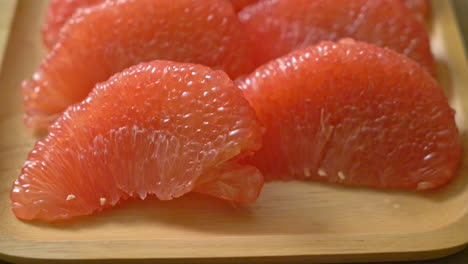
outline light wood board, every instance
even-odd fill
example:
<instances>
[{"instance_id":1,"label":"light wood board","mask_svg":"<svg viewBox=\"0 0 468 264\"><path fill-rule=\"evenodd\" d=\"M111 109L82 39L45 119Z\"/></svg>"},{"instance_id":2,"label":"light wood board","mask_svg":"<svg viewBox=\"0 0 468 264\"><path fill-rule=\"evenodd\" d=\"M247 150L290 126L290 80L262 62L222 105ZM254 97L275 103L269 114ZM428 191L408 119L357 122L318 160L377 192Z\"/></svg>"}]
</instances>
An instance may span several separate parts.
<instances>
[{"instance_id":1,"label":"light wood board","mask_svg":"<svg viewBox=\"0 0 468 264\"><path fill-rule=\"evenodd\" d=\"M45 54L40 42L39 29L46 7L45 0L19 1L0 79L0 258L21 262L49 263L62 260L118 260L132 262L136 260L159 260L163 262L188 259L213 262L229 262L228 258L252 259L258 262L304 261L327 262L409 260L435 258L453 253L462 248L468 241L468 157L464 154L458 178L441 191L423 194L369 190L303 182L267 183L257 203L246 207L235 207L227 203L196 195L191 195L168 202L152 200L128 202L112 210L60 224L45 224L37 222L24 222L15 218L10 209L9 191L35 141L34 137L23 125L22 117L23 111L19 89L21 80L31 75ZM434 24L432 30L432 43L437 60L440 79L456 111L464 149L468 150L467 120L468 108L468 69L452 10L448 1L434 1Z\"/></svg>"},{"instance_id":2,"label":"light wood board","mask_svg":"<svg viewBox=\"0 0 468 264\"><path fill-rule=\"evenodd\" d=\"M16 6L17 2L16 0L0 0L0 70L2 63L3 59L4 51L8 42L8 38L9 36L11 23L13 19Z\"/></svg>"}]
</instances>

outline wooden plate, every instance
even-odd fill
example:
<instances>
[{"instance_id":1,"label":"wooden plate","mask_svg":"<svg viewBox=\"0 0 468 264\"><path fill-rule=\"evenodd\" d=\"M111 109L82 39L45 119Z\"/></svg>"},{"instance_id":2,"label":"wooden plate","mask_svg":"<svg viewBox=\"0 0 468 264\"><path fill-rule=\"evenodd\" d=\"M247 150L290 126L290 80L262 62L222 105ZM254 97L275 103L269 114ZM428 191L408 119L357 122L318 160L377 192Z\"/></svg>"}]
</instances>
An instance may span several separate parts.
<instances>
[{"instance_id":1,"label":"wooden plate","mask_svg":"<svg viewBox=\"0 0 468 264\"><path fill-rule=\"evenodd\" d=\"M16 0L8 0L6 1L1 1L0 4L0 65L1 67L4 51L7 43L10 30L11 23L13 18L15 9L17 4Z\"/></svg>"},{"instance_id":2,"label":"wooden plate","mask_svg":"<svg viewBox=\"0 0 468 264\"><path fill-rule=\"evenodd\" d=\"M168 202L152 200L127 202L118 208L69 222L50 225L37 222L23 222L15 218L10 209L9 190L35 140L22 121L23 112L19 86L22 79L30 76L45 54L40 42L39 29L45 11L46 1L19 1L5 57L0 82L0 257L13 261L46 262L53 260L162 260L181 260L226 261L230 258L251 258L259 262L301 260L327 262L403 260L435 258L456 252L468 242L468 155L464 155L458 177L442 191L424 194L380 191L303 182L267 183L258 202L248 207L235 207L229 204L200 196L191 195ZM432 44L438 63L440 81L446 90L452 105L456 110L464 148L468 150L468 136L467 132L468 68L449 1L433 1L434 23L432 29Z\"/></svg>"}]
</instances>

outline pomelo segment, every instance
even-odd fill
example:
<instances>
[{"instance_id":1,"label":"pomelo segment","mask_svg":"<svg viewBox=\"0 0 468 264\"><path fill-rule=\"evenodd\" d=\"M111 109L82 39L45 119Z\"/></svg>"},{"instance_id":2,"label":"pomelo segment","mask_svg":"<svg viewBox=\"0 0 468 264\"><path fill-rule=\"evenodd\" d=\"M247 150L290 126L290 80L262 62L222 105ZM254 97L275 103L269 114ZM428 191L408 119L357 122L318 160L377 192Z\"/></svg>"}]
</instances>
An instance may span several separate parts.
<instances>
[{"instance_id":1,"label":"pomelo segment","mask_svg":"<svg viewBox=\"0 0 468 264\"><path fill-rule=\"evenodd\" d=\"M122 0L118 1L108 1L90 8L80 8L62 29L60 39L31 78L23 82L22 90L26 112L25 123L30 127L38 129L47 128L67 106L83 100L96 83L107 79L113 74L138 63L158 59L197 63L224 70L232 78L249 73L254 69L248 38L230 3L223 0L205 0L201 1L185 0Z\"/></svg>"},{"instance_id":2,"label":"pomelo segment","mask_svg":"<svg viewBox=\"0 0 468 264\"><path fill-rule=\"evenodd\" d=\"M82 8L90 7L99 3L101 3L105 0L52 0L49 4L46 16L46 20L44 24L41 29L42 40L47 49L52 49L55 44L59 38L59 33L64 24L70 19L77 9Z\"/></svg>"},{"instance_id":3,"label":"pomelo segment","mask_svg":"<svg viewBox=\"0 0 468 264\"><path fill-rule=\"evenodd\" d=\"M455 174L460 158L460 144L453 111L450 107L441 87L415 62L392 50L346 39L337 43L325 42L297 51L268 63L238 82L247 99L254 108L259 119L267 129L262 148L250 161L263 172L266 179L306 179L347 185L420 190L437 188L447 183Z\"/></svg>"},{"instance_id":4,"label":"pomelo segment","mask_svg":"<svg viewBox=\"0 0 468 264\"><path fill-rule=\"evenodd\" d=\"M232 4L233 5L236 12L240 11L241 10L246 7L246 6L251 5L259 1L260 0L230 0Z\"/></svg>"},{"instance_id":5,"label":"pomelo segment","mask_svg":"<svg viewBox=\"0 0 468 264\"><path fill-rule=\"evenodd\" d=\"M60 31L66 22L70 19L77 9L91 7L100 3L104 2L106 0L52 0L50 3L47 11L46 20L41 30L44 45L49 49L52 49L55 44L58 40ZM230 0L236 12L241 10L246 6L254 3L259 0ZM110 1L117 1L115 0L107 0ZM226 0L219 0L222 1L228 1Z\"/></svg>"},{"instance_id":6,"label":"pomelo segment","mask_svg":"<svg viewBox=\"0 0 468 264\"><path fill-rule=\"evenodd\" d=\"M252 44L257 66L286 54L294 50L304 48L323 40L335 41L346 37L390 48L406 55L422 65L430 74L435 74L435 67L430 48L429 38L423 25L415 19L401 1L389 0L263 0L244 9L239 13L239 17L252 39Z\"/></svg>"},{"instance_id":7,"label":"pomelo segment","mask_svg":"<svg viewBox=\"0 0 468 264\"><path fill-rule=\"evenodd\" d=\"M407 7L412 13L415 18L419 21L424 24L430 17L431 15L431 5L430 0L403 0L403 1Z\"/></svg>"},{"instance_id":8,"label":"pomelo segment","mask_svg":"<svg viewBox=\"0 0 468 264\"><path fill-rule=\"evenodd\" d=\"M155 61L134 66L97 85L85 100L68 108L49 129L49 134L37 143L30 153L19 177L14 183L11 194L13 212L21 219L39 219L51 221L79 215L87 215L113 205L129 197L138 197L143 199L148 195L156 195L159 199L168 200L192 191L203 193L240 203L250 203L256 200L263 185L263 177L257 169L249 165L241 165L238 161L261 147L262 130L253 111L240 91L224 72L193 64L162 61Z\"/></svg>"}]
</instances>

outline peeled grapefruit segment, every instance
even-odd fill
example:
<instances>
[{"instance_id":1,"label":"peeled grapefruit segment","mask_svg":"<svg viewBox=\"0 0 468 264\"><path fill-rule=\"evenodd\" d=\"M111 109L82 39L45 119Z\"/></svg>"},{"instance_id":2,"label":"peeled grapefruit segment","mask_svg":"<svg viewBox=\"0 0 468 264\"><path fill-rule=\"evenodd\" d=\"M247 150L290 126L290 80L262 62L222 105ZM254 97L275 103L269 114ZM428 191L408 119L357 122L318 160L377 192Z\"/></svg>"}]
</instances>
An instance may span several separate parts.
<instances>
[{"instance_id":1,"label":"peeled grapefruit segment","mask_svg":"<svg viewBox=\"0 0 468 264\"><path fill-rule=\"evenodd\" d=\"M407 7L412 13L414 17L424 24L424 22L430 18L431 12L431 5L430 0L403 0L403 1Z\"/></svg>"},{"instance_id":2,"label":"peeled grapefruit segment","mask_svg":"<svg viewBox=\"0 0 468 264\"><path fill-rule=\"evenodd\" d=\"M100 4L106 0L52 0L49 4L46 17L46 20L43 26L42 25L41 33L44 45L49 49L52 49L57 42L59 38L60 30L79 8L84 8L91 7L95 5ZM259 0L230 0L236 12L239 11L248 5L252 4ZM219 0L222 1L228 1L226 0ZM115 0L109 0L112 1L117 1Z\"/></svg>"},{"instance_id":3,"label":"peeled grapefruit segment","mask_svg":"<svg viewBox=\"0 0 468 264\"><path fill-rule=\"evenodd\" d=\"M259 119L267 129L261 149L250 161L263 172L266 179L308 179L347 185L420 190L431 189L444 185L454 176L460 157L460 144L453 111L450 107L441 87L415 62L392 50L361 42L346 39L337 43L325 42L297 51L268 63L239 81L239 86L256 112Z\"/></svg>"},{"instance_id":4,"label":"peeled grapefruit segment","mask_svg":"<svg viewBox=\"0 0 468 264\"><path fill-rule=\"evenodd\" d=\"M246 6L251 5L259 1L260 0L230 0L236 11L239 11L246 7Z\"/></svg>"},{"instance_id":5,"label":"peeled grapefruit segment","mask_svg":"<svg viewBox=\"0 0 468 264\"><path fill-rule=\"evenodd\" d=\"M60 39L31 78L23 82L22 87L25 109L25 123L30 127L38 129L46 128L68 106L84 99L96 83L107 79L113 74L138 63L158 59L197 63L224 70L232 78L249 73L253 70L252 56L247 37L230 3L222 0L205 0L201 1L185 0L121 0L119 1L108 1L92 7L79 9L62 29Z\"/></svg>"},{"instance_id":6,"label":"peeled grapefruit segment","mask_svg":"<svg viewBox=\"0 0 468 264\"><path fill-rule=\"evenodd\" d=\"M323 40L335 41L347 37L375 44L393 49L408 56L419 63L431 74L435 73L434 61L431 53L428 35L423 25L415 19L401 1L387 0L265 0L247 7L240 12L239 17L251 37L257 66L286 54L294 50L304 48Z\"/></svg>"},{"instance_id":7,"label":"peeled grapefruit segment","mask_svg":"<svg viewBox=\"0 0 468 264\"><path fill-rule=\"evenodd\" d=\"M105 0L52 0L49 4L46 16L46 20L44 24L41 29L42 40L44 44L48 49L52 49L55 44L58 40L60 31L63 26L74 13L77 9L81 8L90 7L99 3L103 2Z\"/></svg>"},{"instance_id":8,"label":"peeled grapefruit segment","mask_svg":"<svg viewBox=\"0 0 468 264\"><path fill-rule=\"evenodd\" d=\"M113 205L128 197L138 197L142 199L152 194L163 200L168 200L192 191L203 193L240 203L250 203L256 200L263 184L263 177L257 169L249 165L241 165L238 161L261 147L262 130L253 111L240 91L224 72L193 64L162 61L138 64L115 75L105 82L97 84L85 100L68 108L49 129L49 134L37 143L30 153L19 177L14 183L11 192L12 208L17 217L24 219L58 220L80 215L87 215Z\"/></svg>"}]
</instances>

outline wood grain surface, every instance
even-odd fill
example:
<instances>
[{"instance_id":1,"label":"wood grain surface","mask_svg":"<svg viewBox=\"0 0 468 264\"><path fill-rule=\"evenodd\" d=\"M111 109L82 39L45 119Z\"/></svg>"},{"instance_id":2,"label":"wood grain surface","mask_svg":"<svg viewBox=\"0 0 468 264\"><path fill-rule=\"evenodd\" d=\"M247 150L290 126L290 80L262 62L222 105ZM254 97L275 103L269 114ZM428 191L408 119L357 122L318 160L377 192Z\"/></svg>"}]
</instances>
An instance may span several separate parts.
<instances>
[{"instance_id":1,"label":"wood grain surface","mask_svg":"<svg viewBox=\"0 0 468 264\"><path fill-rule=\"evenodd\" d=\"M8 38L9 36L11 23L13 19L14 15L15 7L16 9L17 1L15 0L0 0L0 70L2 63L3 59L4 51L8 42Z\"/></svg>"},{"instance_id":2,"label":"wood grain surface","mask_svg":"<svg viewBox=\"0 0 468 264\"><path fill-rule=\"evenodd\" d=\"M128 202L119 207L93 216L80 218L65 223L45 224L38 222L23 222L15 218L10 209L9 191L36 139L22 123L23 111L18 87L22 79L29 77L46 54L40 42L39 30L46 6L46 0L19 1L0 77L0 214L0 257L8 260L49 263L53 260L119 260L133 263L135 259L168 261L201 260L212 262L231 262L226 258L250 259L260 263L297 261L336 262L427 259L451 254L462 248L468 241L468 160L465 154L459 174L455 181L441 191L421 194L379 191L303 182L267 183L258 202L248 207L235 207L224 202L192 194L169 202L153 200ZM431 41L438 64L439 79L457 113L464 149L468 149L467 120L467 97L468 69L461 44L460 35L454 22L453 11L447 1L434 1L434 19Z\"/></svg>"}]
</instances>

